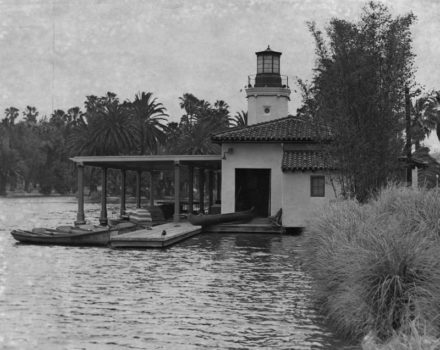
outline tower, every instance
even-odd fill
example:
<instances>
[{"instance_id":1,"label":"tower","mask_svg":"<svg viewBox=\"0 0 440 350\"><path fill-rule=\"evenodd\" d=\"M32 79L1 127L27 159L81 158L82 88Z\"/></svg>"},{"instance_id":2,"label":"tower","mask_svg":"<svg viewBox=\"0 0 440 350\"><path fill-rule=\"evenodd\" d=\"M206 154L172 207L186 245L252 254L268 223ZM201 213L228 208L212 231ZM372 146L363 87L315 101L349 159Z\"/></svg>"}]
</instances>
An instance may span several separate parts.
<instances>
[{"instance_id":1,"label":"tower","mask_svg":"<svg viewBox=\"0 0 440 350\"><path fill-rule=\"evenodd\" d=\"M257 60L257 74L253 76L248 76L248 84L246 88L246 96L248 100L248 124L250 125L288 116L288 101L290 101L290 90L288 84L288 77L280 75L280 60L281 52L272 51L269 46L265 51L256 52Z\"/></svg>"}]
</instances>

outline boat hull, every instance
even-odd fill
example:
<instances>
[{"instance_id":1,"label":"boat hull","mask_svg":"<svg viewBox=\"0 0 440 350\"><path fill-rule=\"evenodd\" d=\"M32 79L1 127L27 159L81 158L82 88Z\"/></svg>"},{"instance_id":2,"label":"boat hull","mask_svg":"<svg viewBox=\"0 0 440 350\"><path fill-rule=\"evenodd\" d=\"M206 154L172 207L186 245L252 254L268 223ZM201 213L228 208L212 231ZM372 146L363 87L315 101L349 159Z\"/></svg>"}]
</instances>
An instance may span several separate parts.
<instances>
[{"instance_id":1,"label":"boat hull","mask_svg":"<svg viewBox=\"0 0 440 350\"><path fill-rule=\"evenodd\" d=\"M10 233L17 241L30 244L55 245L86 246L105 246L109 244L111 236L128 232L135 229L138 225L125 223L117 225L114 227L95 227L91 229L84 229L73 227L61 227L57 229L52 229L38 228L31 231L21 230L14 230Z\"/></svg>"},{"instance_id":2,"label":"boat hull","mask_svg":"<svg viewBox=\"0 0 440 350\"><path fill-rule=\"evenodd\" d=\"M51 245L68 245L83 246L87 245L94 246L105 246L109 243L111 234L115 231L108 230L96 232L78 233L56 233L50 234L34 233L29 231L19 230L15 230L10 233L17 241L24 243Z\"/></svg>"},{"instance_id":3,"label":"boat hull","mask_svg":"<svg viewBox=\"0 0 440 350\"><path fill-rule=\"evenodd\" d=\"M253 208L247 211L237 212L231 213L207 215L198 215L188 214L188 220L192 225L206 226L235 221L248 221L254 217Z\"/></svg>"}]
</instances>

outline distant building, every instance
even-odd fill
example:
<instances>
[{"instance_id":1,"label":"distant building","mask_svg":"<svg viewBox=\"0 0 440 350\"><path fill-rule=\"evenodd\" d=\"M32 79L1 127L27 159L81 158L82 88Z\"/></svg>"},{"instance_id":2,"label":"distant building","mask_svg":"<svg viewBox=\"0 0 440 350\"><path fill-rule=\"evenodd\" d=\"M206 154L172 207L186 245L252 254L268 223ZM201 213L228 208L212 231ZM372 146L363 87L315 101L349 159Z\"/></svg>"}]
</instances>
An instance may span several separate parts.
<instances>
[{"instance_id":1,"label":"distant building","mask_svg":"<svg viewBox=\"0 0 440 350\"><path fill-rule=\"evenodd\" d=\"M326 141L330 141L330 134L326 128L315 125L303 118L288 115L288 103L290 99L290 91L288 83L288 77L280 75L280 52L273 51L268 47L265 51L257 52L257 75L249 77L246 92L248 103L248 126L231 129L213 136L212 140L222 145L222 156L221 172L222 176L221 205L221 212L241 211L254 206L257 216L273 216L282 208L282 224L286 227L304 227L315 209L336 196L330 176L333 170L331 164L325 156L322 148Z\"/></svg>"}]
</instances>

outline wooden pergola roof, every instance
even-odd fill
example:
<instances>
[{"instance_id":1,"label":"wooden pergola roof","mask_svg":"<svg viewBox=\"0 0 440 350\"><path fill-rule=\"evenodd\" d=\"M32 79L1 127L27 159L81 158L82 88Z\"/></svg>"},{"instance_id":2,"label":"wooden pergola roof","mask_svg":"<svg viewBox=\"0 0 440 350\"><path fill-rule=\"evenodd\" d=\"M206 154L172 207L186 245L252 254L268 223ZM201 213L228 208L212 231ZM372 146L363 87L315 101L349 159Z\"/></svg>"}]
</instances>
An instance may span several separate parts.
<instances>
[{"instance_id":1,"label":"wooden pergola roof","mask_svg":"<svg viewBox=\"0 0 440 350\"><path fill-rule=\"evenodd\" d=\"M221 155L144 155L142 156L79 156L71 158L70 159L79 165L106 168L133 170L144 170L148 171L161 170L171 170L176 164L181 165L207 169L216 170L221 168Z\"/></svg>"}]
</instances>

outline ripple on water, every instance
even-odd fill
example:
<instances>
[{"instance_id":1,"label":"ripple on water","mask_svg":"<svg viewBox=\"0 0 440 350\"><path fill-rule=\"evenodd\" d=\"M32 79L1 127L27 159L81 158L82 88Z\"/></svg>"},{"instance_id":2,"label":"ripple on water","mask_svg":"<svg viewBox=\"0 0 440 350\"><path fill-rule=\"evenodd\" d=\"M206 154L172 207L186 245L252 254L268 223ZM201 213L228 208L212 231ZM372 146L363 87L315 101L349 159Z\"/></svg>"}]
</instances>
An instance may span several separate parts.
<instances>
[{"instance_id":1,"label":"ripple on water","mask_svg":"<svg viewBox=\"0 0 440 350\"><path fill-rule=\"evenodd\" d=\"M301 269L298 253L300 238L288 236L248 235L200 235L167 250L113 250L105 248L48 247L15 244L8 231L19 227L48 226L52 227L71 223L75 217L75 200L58 198L1 199L0 212L8 214L0 217L4 231L0 232L0 347L15 349L264 349L343 349L344 345L336 340L324 325L322 318L313 307L311 280ZM99 205L86 203L87 216L99 217Z\"/></svg>"}]
</instances>

